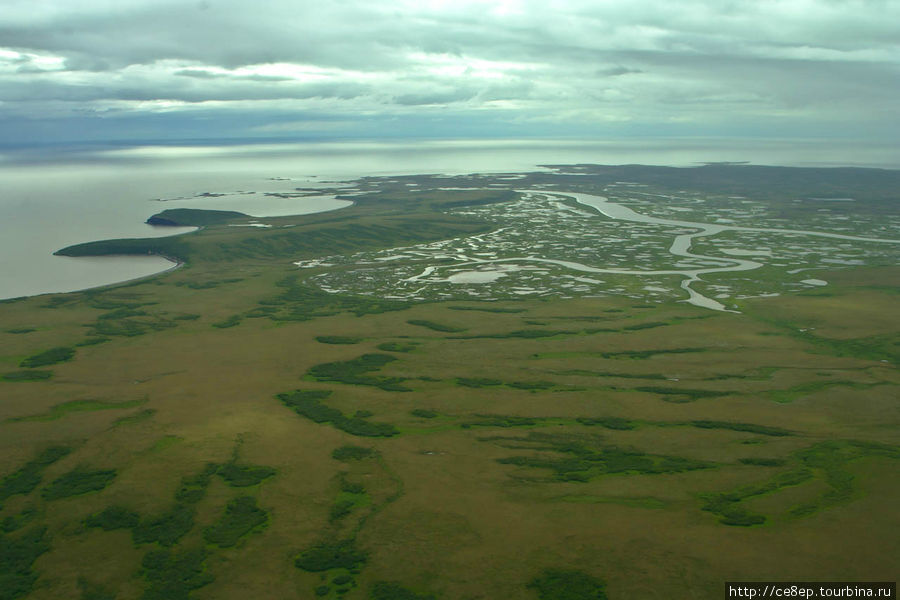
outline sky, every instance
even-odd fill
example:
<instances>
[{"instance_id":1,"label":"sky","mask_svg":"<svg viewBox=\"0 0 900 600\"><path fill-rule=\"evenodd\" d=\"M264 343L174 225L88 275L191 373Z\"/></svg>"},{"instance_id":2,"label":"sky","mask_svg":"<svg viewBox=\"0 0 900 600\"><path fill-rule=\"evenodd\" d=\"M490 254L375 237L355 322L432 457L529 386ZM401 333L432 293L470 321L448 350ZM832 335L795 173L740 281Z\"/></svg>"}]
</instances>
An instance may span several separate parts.
<instances>
[{"instance_id":1,"label":"sky","mask_svg":"<svg viewBox=\"0 0 900 600\"><path fill-rule=\"evenodd\" d=\"M889 142L900 137L900 0L497 0L3 0L0 15L0 145L22 145L64 142L260 138L325 139L429 137L445 138L699 136L855 139Z\"/></svg>"}]
</instances>

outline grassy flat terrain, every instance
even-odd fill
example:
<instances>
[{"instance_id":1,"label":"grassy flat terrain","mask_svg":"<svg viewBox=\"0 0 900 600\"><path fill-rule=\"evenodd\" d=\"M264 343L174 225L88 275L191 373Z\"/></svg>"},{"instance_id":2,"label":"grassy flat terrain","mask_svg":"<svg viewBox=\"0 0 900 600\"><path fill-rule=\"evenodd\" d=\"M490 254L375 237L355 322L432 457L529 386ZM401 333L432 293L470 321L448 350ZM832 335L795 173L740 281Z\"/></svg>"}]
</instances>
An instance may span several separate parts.
<instances>
[{"instance_id":1,"label":"grassy flat terrain","mask_svg":"<svg viewBox=\"0 0 900 600\"><path fill-rule=\"evenodd\" d=\"M388 263L405 277L454 260L452 250L411 254L408 247L484 237L509 224L500 211L523 202L512 190L488 187L501 179L409 177L422 187L364 180L354 207L330 213L262 219L270 228L235 228L213 223L185 237L88 243L65 250L70 255L154 251L184 260L184 267L154 278L92 291L21 299L0 304L0 579L0 599L327 598L370 599L719 598L728 580L886 581L895 575L900 519L900 429L897 297L900 270L883 247L865 264L771 265L770 271L721 274L703 282L745 292L728 300L741 312L715 311L677 301L678 277L667 293L644 290L649 281L621 276L622 293L516 294L512 282L488 302L464 291L477 283L395 298L363 290L389 287ZM721 167L709 167L715 178L678 181L672 195L730 194L778 206L778 193L723 178ZM864 230L896 197L872 193L855 169L850 192L872 208L860 210L853 234L890 237L890 230ZM827 285L778 289L780 295L762 296L758 282L782 284L785 270L810 267ZM543 183L601 193L600 182L560 172L539 174L515 187ZM838 183L804 174L784 181L841 190ZM624 194L634 210L666 210L641 196ZM595 176L640 183L641 173L616 171ZM667 172L647 171L645 185L669 185ZM666 253L667 244L636 259L651 263ZM634 230L642 245L666 235ZM329 292L329 281L346 283L349 291ZM598 231L614 226L596 215Z\"/></svg>"}]
</instances>

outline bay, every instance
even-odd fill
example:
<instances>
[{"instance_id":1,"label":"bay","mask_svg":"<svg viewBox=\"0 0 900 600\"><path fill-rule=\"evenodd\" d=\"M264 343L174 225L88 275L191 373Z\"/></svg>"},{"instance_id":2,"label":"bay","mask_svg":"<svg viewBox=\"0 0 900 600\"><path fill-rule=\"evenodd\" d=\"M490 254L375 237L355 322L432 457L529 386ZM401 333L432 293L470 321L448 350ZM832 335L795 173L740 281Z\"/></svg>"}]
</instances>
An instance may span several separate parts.
<instances>
[{"instance_id":1,"label":"bay","mask_svg":"<svg viewBox=\"0 0 900 600\"><path fill-rule=\"evenodd\" d=\"M174 266L161 256L78 258L52 256L54 251L66 246L99 239L149 237L189 233L190 228L159 228L143 224L149 216L166 208L184 207L235 210L259 217L333 210L348 204L329 197L286 199L263 194L291 191L298 187L324 187L365 176L429 173L461 174L533 171L543 164L645 164L691 166L705 162L739 161L790 166L868 166L896 168L900 165L900 150L846 142L838 143L812 140L642 139L620 140L491 140L268 143L156 145L16 149L0 152L0 299L85 289L151 275Z\"/></svg>"}]
</instances>

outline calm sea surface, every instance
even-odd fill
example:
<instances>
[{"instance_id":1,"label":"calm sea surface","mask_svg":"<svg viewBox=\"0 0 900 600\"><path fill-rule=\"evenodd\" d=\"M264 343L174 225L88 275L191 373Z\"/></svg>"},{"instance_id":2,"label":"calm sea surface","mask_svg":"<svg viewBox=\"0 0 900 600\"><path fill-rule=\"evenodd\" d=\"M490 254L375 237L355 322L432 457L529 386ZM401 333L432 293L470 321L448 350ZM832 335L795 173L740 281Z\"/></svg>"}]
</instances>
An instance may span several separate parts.
<instances>
[{"instance_id":1,"label":"calm sea surface","mask_svg":"<svg viewBox=\"0 0 900 600\"><path fill-rule=\"evenodd\" d=\"M0 299L84 289L150 275L172 267L172 263L158 257L69 258L52 256L53 251L75 243L111 238L163 236L191 229L155 228L142 223L151 215L166 208L186 207L235 210L256 216L310 213L341 208L347 204L327 197L284 200L264 196L263 192L280 192L371 175L432 173L515 172L535 170L539 164L591 163L604 164L647 164L687 166L716 161L747 161L757 164L796 166L865 166L900 168L900 148L812 141L634 140L610 142L558 141L461 141L345 142L200 146L150 146L112 149L92 148L75 151L23 151L0 154ZM205 192L227 196L194 198Z\"/></svg>"}]
</instances>

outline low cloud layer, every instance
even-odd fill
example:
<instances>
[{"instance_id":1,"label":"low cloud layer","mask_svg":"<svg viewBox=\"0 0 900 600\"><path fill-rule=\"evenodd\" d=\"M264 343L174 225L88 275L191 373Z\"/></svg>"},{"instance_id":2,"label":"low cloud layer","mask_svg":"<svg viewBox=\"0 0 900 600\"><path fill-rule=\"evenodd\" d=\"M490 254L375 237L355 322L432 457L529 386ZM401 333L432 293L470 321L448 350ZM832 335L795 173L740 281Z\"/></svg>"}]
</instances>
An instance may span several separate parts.
<instances>
[{"instance_id":1,"label":"low cloud layer","mask_svg":"<svg viewBox=\"0 0 900 600\"><path fill-rule=\"evenodd\" d=\"M0 132L10 144L42 139L92 139L140 137L232 137L304 133L328 135L598 135L609 134L746 135L897 137L900 84L900 2L882 0L634 1L447 1L323 2L212 0L190 2L162 0L5 1L0 16Z\"/></svg>"}]
</instances>

